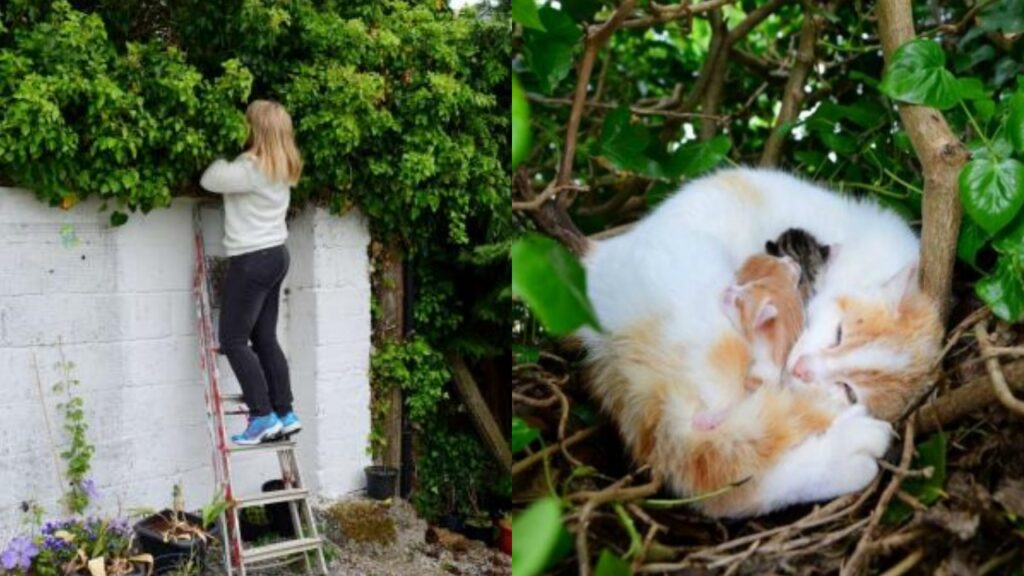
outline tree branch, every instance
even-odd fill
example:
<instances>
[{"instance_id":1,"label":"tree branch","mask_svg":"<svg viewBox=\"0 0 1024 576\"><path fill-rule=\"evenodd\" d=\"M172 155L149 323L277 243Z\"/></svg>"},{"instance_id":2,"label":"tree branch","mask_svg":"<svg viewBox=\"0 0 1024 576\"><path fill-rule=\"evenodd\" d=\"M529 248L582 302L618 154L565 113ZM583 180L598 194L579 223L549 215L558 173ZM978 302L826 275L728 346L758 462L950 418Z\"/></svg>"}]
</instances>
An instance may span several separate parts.
<instances>
[{"instance_id":1,"label":"tree branch","mask_svg":"<svg viewBox=\"0 0 1024 576\"><path fill-rule=\"evenodd\" d=\"M953 268L956 256L956 247L961 218L961 208L958 192L958 179L961 168L968 158L967 151L951 130L940 112L932 108L900 103L899 110L902 122L907 131L922 167L924 183L921 270L922 288L939 305L941 317L944 321L948 317ZM915 37L910 0L878 0L879 31L887 65L897 48Z\"/></svg>"},{"instance_id":2,"label":"tree branch","mask_svg":"<svg viewBox=\"0 0 1024 576\"><path fill-rule=\"evenodd\" d=\"M820 17L813 13L812 7L805 4L804 19L801 29L796 59L785 87L781 107L771 132L764 147L760 161L761 166L775 166L778 162L789 131L786 126L797 118L805 95L804 89L807 78L815 59L815 45L821 24Z\"/></svg>"},{"instance_id":3,"label":"tree branch","mask_svg":"<svg viewBox=\"0 0 1024 576\"><path fill-rule=\"evenodd\" d=\"M584 55L580 67L571 111L566 133L565 145L556 182L557 186L563 186L571 183L574 158L579 126L584 106L586 102L590 79L598 52L632 10L636 0L625 0L616 10L610 19L600 25L590 27L587 32ZM566 206L560 201L561 206Z\"/></svg>"},{"instance_id":4,"label":"tree branch","mask_svg":"<svg viewBox=\"0 0 1024 576\"><path fill-rule=\"evenodd\" d=\"M929 433L947 426L998 401L997 394L987 373L970 380L962 386L945 394L922 407L914 417L918 428L924 433ZM1002 365L1002 372L1009 389L1024 393L1024 359Z\"/></svg>"}]
</instances>

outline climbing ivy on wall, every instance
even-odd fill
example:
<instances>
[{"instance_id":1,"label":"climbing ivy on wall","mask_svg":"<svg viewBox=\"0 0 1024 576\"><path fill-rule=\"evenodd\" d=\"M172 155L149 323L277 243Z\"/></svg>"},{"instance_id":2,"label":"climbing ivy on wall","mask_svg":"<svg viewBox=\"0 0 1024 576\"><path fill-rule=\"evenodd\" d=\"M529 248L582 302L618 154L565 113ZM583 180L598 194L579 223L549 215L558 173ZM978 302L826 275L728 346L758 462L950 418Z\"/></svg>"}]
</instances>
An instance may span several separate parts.
<instances>
[{"instance_id":1,"label":"climbing ivy on wall","mask_svg":"<svg viewBox=\"0 0 1024 576\"><path fill-rule=\"evenodd\" d=\"M177 196L197 194L198 174L213 158L240 153L245 139L244 106L252 98L272 98L285 103L295 120L297 137L307 167L293 194L293 204L316 203L339 213L354 203L366 214L376 240L398 245L411 263L416 291L414 348L407 353L421 358L456 351L475 361L507 354L511 302L508 246L512 222L507 197L510 178L510 20L507 6L483 18L471 10L455 15L442 0L13 0L0 4L0 182L26 187L48 204L68 208L87 197L101 197L114 225L124 224L131 214L169 206ZM417 379L399 383L413 398L425 397Z\"/></svg>"}]
</instances>

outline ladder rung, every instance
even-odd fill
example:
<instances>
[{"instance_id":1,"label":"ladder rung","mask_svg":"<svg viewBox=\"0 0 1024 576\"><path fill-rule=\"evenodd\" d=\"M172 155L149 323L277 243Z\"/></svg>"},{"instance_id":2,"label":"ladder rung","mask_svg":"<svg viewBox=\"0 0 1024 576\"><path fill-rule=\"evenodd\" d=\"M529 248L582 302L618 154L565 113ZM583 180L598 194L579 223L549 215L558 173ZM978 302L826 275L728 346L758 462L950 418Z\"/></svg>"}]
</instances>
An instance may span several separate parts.
<instances>
[{"instance_id":1,"label":"ladder rung","mask_svg":"<svg viewBox=\"0 0 1024 576\"><path fill-rule=\"evenodd\" d=\"M315 550L321 546L322 542L320 538L302 538L263 546L255 548L243 549L242 554L242 560L246 563L251 563L269 560L297 553Z\"/></svg>"},{"instance_id":2,"label":"ladder rung","mask_svg":"<svg viewBox=\"0 0 1024 576\"><path fill-rule=\"evenodd\" d=\"M222 401L244 403L244 398L243 394L239 393L222 393L220 397Z\"/></svg>"},{"instance_id":3,"label":"ladder rung","mask_svg":"<svg viewBox=\"0 0 1024 576\"><path fill-rule=\"evenodd\" d=\"M233 453L238 452L278 451L285 450L292 450L295 446L295 441L291 440L276 440L253 445L237 445L233 444L229 446L228 450Z\"/></svg>"},{"instance_id":4,"label":"ladder rung","mask_svg":"<svg viewBox=\"0 0 1024 576\"><path fill-rule=\"evenodd\" d=\"M241 498L236 500L236 504L238 508L244 508L248 507L301 500L308 497L308 490L303 488L297 488L293 489L286 489L267 492L254 496Z\"/></svg>"}]
</instances>

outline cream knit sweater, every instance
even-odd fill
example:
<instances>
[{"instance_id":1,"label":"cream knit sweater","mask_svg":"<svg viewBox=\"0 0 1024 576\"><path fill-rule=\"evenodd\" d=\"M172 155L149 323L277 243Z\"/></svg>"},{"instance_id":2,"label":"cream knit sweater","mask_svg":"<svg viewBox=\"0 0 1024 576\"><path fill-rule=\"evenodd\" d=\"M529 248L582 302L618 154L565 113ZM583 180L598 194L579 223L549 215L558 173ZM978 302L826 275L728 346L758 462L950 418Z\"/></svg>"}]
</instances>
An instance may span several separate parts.
<instances>
[{"instance_id":1,"label":"cream knit sweater","mask_svg":"<svg viewBox=\"0 0 1024 576\"><path fill-rule=\"evenodd\" d=\"M290 199L290 188L286 182L272 182L267 179L248 156L243 154L231 162L221 159L214 162L202 175L200 185L208 191L224 195L225 223L224 246L229 257L284 244L288 234L285 219Z\"/></svg>"}]
</instances>

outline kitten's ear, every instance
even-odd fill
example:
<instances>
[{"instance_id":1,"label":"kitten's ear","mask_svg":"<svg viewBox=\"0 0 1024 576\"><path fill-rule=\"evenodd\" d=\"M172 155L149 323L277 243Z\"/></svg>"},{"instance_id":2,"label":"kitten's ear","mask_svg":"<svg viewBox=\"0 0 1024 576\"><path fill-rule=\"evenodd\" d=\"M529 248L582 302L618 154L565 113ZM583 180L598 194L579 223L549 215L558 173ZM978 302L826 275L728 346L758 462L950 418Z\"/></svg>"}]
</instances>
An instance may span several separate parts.
<instances>
[{"instance_id":1,"label":"kitten's ear","mask_svg":"<svg viewBox=\"0 0 1024 576\"><path fill-rule=\"evenodd\" d=\"M777 243L770 240L765 242L765 250L767 254L774 256L780 256L781 252Z\"/></svg>"},{"instance_id":2,"label":"kitten's ear","mask_svg":"<svg viewBox=\"0 0 1024 576\"><path fill-rule=\"evenodd\" d=\"M828 261L834 261L838 257L841 252L841 245L837 243L826 245L821 247L821 255L823 260Z\"/></svg>"},{"instance_id":3,"label":"kitten's ear","mask_svg":"<svg viewBox=\"0 0 1024 576\"><path fill-rule=\"evenodd\" d=\"M777 307L770 301L765 301L758 310L754 323L755 329L761 329L771 321L777 317L779 313Z\"/></svg>"},{"instance_id":4,"label":"kitten's ear","mask_svg":"<svg viewBox=\"0 0 1024 576\"><path fill-rule=\"evenodd\" d=\"M918 262L916 260L903 268L883 284L883 296L887 305L892 313L897 314L901 304L907 297L915 295L920 291L918 276Z\"/></svg>"},{"instance_id":5,"label":"kitten's ear","mask_svg":"<svg viewBox=\"0 0 1024 576\"><path fill-rule=\"evenodd\" d=\"M736 307L738 299L739 299L742 293L742 287L738 285L730 285L723 291L721 301L722 306L727 310Z\"/></svg>"}]
</instances>

